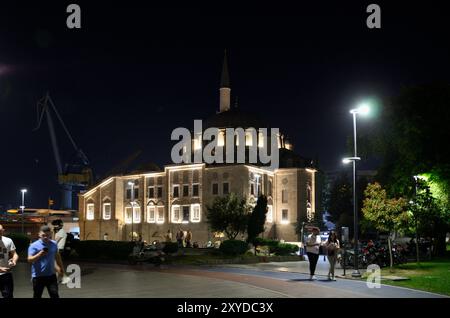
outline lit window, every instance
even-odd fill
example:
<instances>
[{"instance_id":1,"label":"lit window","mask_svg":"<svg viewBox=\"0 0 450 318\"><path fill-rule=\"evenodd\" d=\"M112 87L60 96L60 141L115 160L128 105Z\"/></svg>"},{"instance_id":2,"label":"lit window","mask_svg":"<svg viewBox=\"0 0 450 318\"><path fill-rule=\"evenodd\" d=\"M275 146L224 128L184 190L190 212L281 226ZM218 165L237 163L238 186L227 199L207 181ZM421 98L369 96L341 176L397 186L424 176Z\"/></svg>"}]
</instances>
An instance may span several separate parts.
<instances>
[{"instance_id":1,"label":"lit window","mask_svg":"<svg viewBox=\"0 0 450 318\"><path fill-rule=\"evenodd\" d=\"M111 203L104 203L103 206L103 219L106 220L110 220L111 218Z\"/></svg>"},{"instance_id":2,"label":"lit window","mask_svg":"<svg viewBox=\"0 0 450 318\"><path fill-rule=\"evenodd\" d=\"M125 223L130 224L132 223L132 208L130 207L126 207L125 210Z\"/></svg>"},{"instance_id":3,"label":"lit window","mask_svg":"<svg viewBox=\"0 0 450 318\"><path fill-rule=\"evenodd\" d=\"M311 202L312 194L311 196L312 189L311 191L311 187L308 183L307 188L307 202L311 203L312 201Z\"/></svg>"},{"instance_id":4,"label":"lit window","mask_svg":"<svg viewBox=\"0 0 450 318\"><path fill-rule=\"evenodd\" d=\"M87 203L86 214L86 219L89 220L94 220L94 204L92 203L88 204Z\"/></svg>"},{"instance_id":5,"label":"lit window","mask_svg":"<svg viewBox=\"0 0 450 318\"><path fill-rule=\"evenodd\" d=\"M246 131L245 134L245 145L248 146L252 146L253 144L253 135L251 131Z\"/></svg>"},{"instance_id":6,"label":"lit window","mask_svg":"<svg viewBox=\"0 0 450 318\"><path fill-rule=\"evenodd\" d=\"M218 135L218 141L217 145L223 147L225 144L225 136L223 131L220 131Z\"/></svg>"},{"instance_id":7,"label":"lit window","mask_svg":"<svg viewBox=\"0 0 450 318\"><path fill-rule=\"evenodd\" d=\"M135 223L139 223L141 222L141 218L140 207L138 206L133 207L135 208L130 207L126 207L125 210L125 223L130 224Z\"/></svg>"},{"instance_id":8,"label":"lit window","mask_svg":"<svg viewBox=\"0 0 450 318\"><path fill-rule=\"evenodd\" d=\"M175 223L181 223L181 222L180 205L173 205L172 208L172 222Z\"/></svg>"},{"instance_id":9,"label":"lit window","mask_svg":"<svg viewBox=\"0 0 450 318\"><path fill-rule=\"evenodd\" d=\"M133 209L134 218L133 222L136 223L140 223L141 221L141 214L140 207L136 206L138 207L135 206Z\"/></svg>"},{"instance_id":10,"label":"lit window","mask_svg":"<svg viewBox=\"0 0 450 318\"><path fill-rule=\"evenodd\" d=\"M201 135L194 137L194 150L200 150L202 148L202 144Z\"/></svg>"},{"instance_id":11,"label":"lit window","mask_svg":"<svg viewBox=\"0 0 450 318\"><path fill-rule=\"evenodd\" d=\"M273 222L273 206L271 205L269 205L267 206L268 210L266 216L266 222L271 223Z\"/></svg>"},{"instance_id":12,"label":"lit window","mask_svg":"<svg viewBox=\"0 0 450 318\"><path fill-rule=\"evenodd\" d=\"M192 217L191 220L193 222L200 222L200 205L198 204L194 204L192 205L191 206L191 212L192 210L191 217Z\"/></svg>"},{"instance_id":13,"label":"lit window","mask_svg":"<svg viewBox=\"0 0 450 318\"><path fill-rule=\"evenodd\" d=\"M155 207L153 206L147 206L147 222L150 223L155 223Z\"/></svg>"},{"instance_id":14,"label":"lit window","mask_svg":"<svg viewBox=\"0 0 450 318\"><path fill-rule=\"evenodd\" d=\"M158 214L157 223L164 223L164 207L160 206L158 208Z\"/></svg>"},{"instance_id":15,"label":"lit window","mask_svg":"<svg viewBox=\"0 0 450 318\"><path fill-rule=\"evenodd\" d=\"M187 223L189 222L190 208L189 206L183 206L183 210L182 223Z\"/></svg>"},{"instance_id":16,"label":"lit window","mask_svg":"<svg viewBox=\"0 0 450 318\"><path fill-rule=\"evenodd\" d=\"M287 209L283 209L282 212L282 217L281 222L285 224L289 222L288 214L288 210Z\"/></svg>"},{"instance_id":17,"label":"lit window","mask_svg":"<svg viewBox=\"0 0 450 318\"><path fill-rule=\"evenodd\" d=\"M264 136L262 131L259 131L258 134L258 147L263 148L264 146Z\"/></svg>"},{"instance_id":18,"label":"lit window","mask_svg":"<svg viewBox=\"0 0 450 318\"><path fill-rule=\"evenodd\" d=\"M307 217L308 221L312 221L313 217L311 205L310 203L307 203Z\"/></svg>"}]
</instances>

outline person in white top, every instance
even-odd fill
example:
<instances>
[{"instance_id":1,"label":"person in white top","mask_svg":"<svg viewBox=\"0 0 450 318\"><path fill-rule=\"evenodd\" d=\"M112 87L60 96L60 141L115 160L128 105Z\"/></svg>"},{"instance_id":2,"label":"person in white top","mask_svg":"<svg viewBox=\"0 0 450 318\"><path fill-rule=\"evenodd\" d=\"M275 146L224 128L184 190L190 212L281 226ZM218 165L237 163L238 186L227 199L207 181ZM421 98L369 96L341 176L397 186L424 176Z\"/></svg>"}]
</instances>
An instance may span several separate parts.
<instances>
[{"instance_id":1,"label":"person in white top","mask_svg":"<svg viewBox=\"0 0 450 318\"><path fill-rule=\"evenodd\" d=\"M335 281L335 266L337 258L337 254L340 247L339 240L337 239L337 235L335 231L331 231L331 232L328 239L326 243L328 260L330 264L330 267L328 275L328 279L331 280Z\"/></svg>"},{"instance_id":2,"label":"person in white top","mask_svg":"<svg viewBox=\"0 0 450 318\"><path fill-rule=\"evenodd\" d=\"M56 233L55 237L55 241L57 242L58 249L60 254L63 255L64 255L64 250L66 242L67 236L67 234L63 228L63 224L62 222L56 227L55 228Z\"/></svg>"},{"instance_id":3,"label":"person in white top","mask_svg":"<svg viewBox=\"0 0 450 318\"><path fill-rule=\"evenodd\" d=\"M3 236L4 230L0 223L0 290L3 298L13 298L13 292L14 286L13 281L13 277L11 273L11 269L16 265L19 258L14 244L10 238Z\"/></svg>"},{"instance_id":4,"label":"person in white top","mask_svg":"<svg viewBox=\"0 0 450 318\"><path fill-rule=\"evenodd\" d=\"M306 242L306 249L309 262L310 266L310 280L312 280L316 279L315 274L314 276L317 263L319 256L319 250L321 243L321 238L319 234L320 232L318 228L314 227L312 230L312 234L309 235Z\"/></svg>"}]
</instances>

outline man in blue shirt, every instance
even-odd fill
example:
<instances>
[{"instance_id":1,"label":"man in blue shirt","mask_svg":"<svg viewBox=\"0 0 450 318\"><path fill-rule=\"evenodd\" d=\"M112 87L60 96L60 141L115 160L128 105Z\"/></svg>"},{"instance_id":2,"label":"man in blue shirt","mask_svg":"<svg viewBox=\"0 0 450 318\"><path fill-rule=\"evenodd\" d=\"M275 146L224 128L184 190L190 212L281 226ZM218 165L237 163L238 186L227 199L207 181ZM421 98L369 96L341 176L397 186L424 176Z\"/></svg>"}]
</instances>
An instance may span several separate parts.
<instances>
[{"instance_id":1,"label":"man in blue shirt","mask_svg":"<svg viewBox=\"0 0 450 318\"><path fill-rule=\"evenodd\" d=\"M61 275L63 274L63 266L60 254L58 252L58 247L56 242L51 239L51 228L45 225L40 228L39 237L40 239L31 244L28 250L28 262L32 264L32 277L34 298L41 298L44 288L46 287L51 298L59 298L58 289L58 284L56 272Z\"/></svg>"}]
</instances>

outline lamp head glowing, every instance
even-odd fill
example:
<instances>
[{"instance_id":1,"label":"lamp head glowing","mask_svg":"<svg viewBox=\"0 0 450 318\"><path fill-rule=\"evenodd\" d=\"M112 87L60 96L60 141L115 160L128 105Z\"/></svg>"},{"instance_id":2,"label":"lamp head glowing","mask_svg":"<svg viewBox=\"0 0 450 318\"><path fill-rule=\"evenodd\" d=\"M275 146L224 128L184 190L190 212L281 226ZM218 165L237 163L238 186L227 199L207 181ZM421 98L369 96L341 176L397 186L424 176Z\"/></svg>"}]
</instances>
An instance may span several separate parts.
<instances>
[{"instance_id":1,"label":"lamp head glowing","mask_svg":"<svg viewBox=\"0 0 450 318\"><path fill-rule=\"evenodd\" d=\"M369 113L370 112L370 108L368 103L361 103L358 108L350 110L350 113L354 114L358 114L365 115Z\"/></svg>"},{"instance_id":2,"label":"lamp head glowing","mask_svg":"<svg viewBox=\"0 0 450 318\"><path fill-rule=\"evenodd\" d=\"M359 157L346 157L348 158L343 158L342 161L344 164L347 164L352 162L355 161L362 159Z\"/></svg>"},{"instance_id":3,"label":"lamp head glowing","mask_svg":"<svg viewBox=\"0 0 450 318\"><path fill-rule=\"evenodd\" d=\"M128 182L128 185L133 186L134 186L134 182L130 182L132 181Z\"/></svg>"},{"instance_id":4,"label":"lamp head glowing","mask_svg":"<svg viewBox=\"0 0 450 318\"><path fill-rule=\"evenodd\" d=\"M27 191L27 189L22 189L20 190L22 193L26 193Z\"/></svg>"}]
</instances>

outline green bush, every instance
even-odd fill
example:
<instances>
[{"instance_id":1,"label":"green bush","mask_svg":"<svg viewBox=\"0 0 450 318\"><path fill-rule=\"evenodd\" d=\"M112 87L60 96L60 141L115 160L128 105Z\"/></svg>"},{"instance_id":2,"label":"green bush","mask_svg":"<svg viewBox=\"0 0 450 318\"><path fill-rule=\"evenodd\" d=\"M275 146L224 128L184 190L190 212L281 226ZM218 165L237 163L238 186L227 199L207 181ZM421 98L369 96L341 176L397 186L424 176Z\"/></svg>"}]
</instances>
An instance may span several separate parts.
<instances>
[{"instance_id":1,"label":"green bush","mask_svg":"<svg viewBox=\"0 0 450 318\"><path fill-rule=\"evenodd\" d=\"M7 236L13 241L13 242L16 248L17 253L25 252L27 251L30 244L30 240L26 235L19 233L12 233Z\"/></svg>"},{"instance_id":2,"label":"green bush","mask_svg":"<svg viewBox=\"0 0 450 318\"><path fill-rule=\"evenodd\" d=\"M258 246L268 246L269 248L269 253L274 253L279 243L279 241L267 239L262 238L258 237L253 241L253 245Z\"/></svg>"},{"instance_id":3,"label":"green bush","mask_svg":"<svg viewBox=\"0 0 450 318\"><path fill-rule=\"evenodd\" d=\"M275 247L274 252L277 255L289 255L293 253L296 253L299 249L299 247L297 245L285 243L280 243Z\"/></svg>"},{"instance_id":4,"label":"green bush","mask_svg":"<svg viewBox=\"0 0 450 318\"><path fill-rule=\"evenodd\" d=\"M223 254L228 255L239 255L244 254L247 250L249 245L245 242L240 240L224 240L220 246L220 250Z\"/></svg>"},{"instance_id":5,"label":"green bush","mask_svg":"<svg viewBox=\"0 0 450 318\"><path fill-rule=\"evenodd\" d=\"M177 252L178 250L178 243L176 242L165 242L164 245L163 252L167 254L172 254Z\"/></svg>"},{"instance_id":6,"label":"green bush","mask_svg":"<svg viewBox=\"0 0 450 318\"><path fill-rule=\"evenodd\" d=\"M76 247L76 252L80 258L85 259L100 259L123 260L127 260L129 255L132 251L134 246L134 242L124 241L113 241L91 240L86 241L79 241Z\"/></svg>"}]
</instances>

